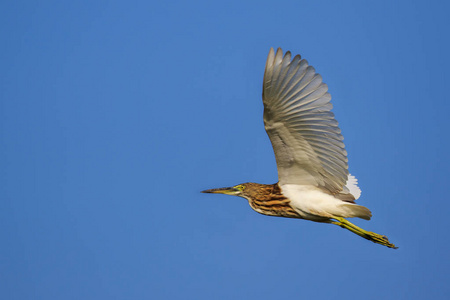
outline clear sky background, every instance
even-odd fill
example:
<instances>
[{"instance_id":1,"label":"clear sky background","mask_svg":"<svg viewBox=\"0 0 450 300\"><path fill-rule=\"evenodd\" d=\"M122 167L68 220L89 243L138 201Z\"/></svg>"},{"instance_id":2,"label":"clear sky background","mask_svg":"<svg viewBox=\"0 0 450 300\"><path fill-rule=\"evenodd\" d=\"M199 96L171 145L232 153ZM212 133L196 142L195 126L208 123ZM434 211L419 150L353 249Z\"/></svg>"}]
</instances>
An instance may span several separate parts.
<instances>
[{"instance_id":1,"label":"clear sky background","mask_svg":"<svg viewBox=\"0 0 450 300\"><path fill-rule=\"evenodd\" d=\"M0 5L0 182L0 299L435 299L447 299L450 293L449 184L449 100L448 93L450 59L448 1L90 1L3 1ZM393 250L372 243L338 227L300 220L269 217L254 213L243 198L198 193L203 189L233 185L249 181L274 184L278 178L272 149L263 127L261 93L265 61L270 47L281 47L307 59L327 82L349 155L350 172L358 178L363 192L359 202L373 210L372 221L354 220L359 226L388 236L400 249Z\"/></svg>"}]
</instances>

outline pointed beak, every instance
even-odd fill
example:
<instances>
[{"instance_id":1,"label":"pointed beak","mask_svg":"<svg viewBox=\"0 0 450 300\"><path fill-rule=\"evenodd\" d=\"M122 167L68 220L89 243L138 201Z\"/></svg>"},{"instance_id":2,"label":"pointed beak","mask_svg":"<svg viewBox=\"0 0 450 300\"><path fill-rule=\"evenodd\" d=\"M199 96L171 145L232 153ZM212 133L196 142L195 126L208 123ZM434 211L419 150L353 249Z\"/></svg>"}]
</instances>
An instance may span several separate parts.
<instances>
[{"instance_id":1,"label":"pointed beak","mask_svg":"<svg viewBox=\"0 0 450 300\"><path fill-rule=\"evenodd\" d=\"M215 193L220 194L235 195L239 190L236 189L232 187L225 187L227 188L222 188L210 189L202 191L202 193Z\"/></svg>"}]
</instances>

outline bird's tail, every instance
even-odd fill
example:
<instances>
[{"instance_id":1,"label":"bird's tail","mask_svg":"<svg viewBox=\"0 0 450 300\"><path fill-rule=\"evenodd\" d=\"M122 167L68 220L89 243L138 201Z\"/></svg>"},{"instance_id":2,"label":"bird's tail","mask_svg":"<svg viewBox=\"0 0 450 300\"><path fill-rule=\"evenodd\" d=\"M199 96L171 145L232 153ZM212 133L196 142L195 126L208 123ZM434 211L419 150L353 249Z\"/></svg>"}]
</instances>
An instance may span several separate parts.
<instances>
[{"instance_id":1,"label":"bird's tail","mask_svg":"<svg viewBox=\"0 0 450 300\"><path fill-rule=\"evenodd\" d=\"M339 207L341 208L340 214L336 214L339 216L347 218L352 218L356 217L361 218L366 220L370 220L371 216L372 216L371 211L367 208L363 206L352 203L342 202Z\"/></svg>"},{"instance_id":2,"label":"bird's tail","mask_svg":"<svg viewBox=\"0 0 450 300\"><path fill-rule=\"evenodd\" d=\"M393 244L389 242L388 238L386 236L367 231L357 226L345 219L340 217L337 217L333 219L337 220L330 223L337 225L350 231L362 237L375 243L383 245L388 247L391 248L397 249L399 247L397 247Z\"/></svg>"}]
</instances>

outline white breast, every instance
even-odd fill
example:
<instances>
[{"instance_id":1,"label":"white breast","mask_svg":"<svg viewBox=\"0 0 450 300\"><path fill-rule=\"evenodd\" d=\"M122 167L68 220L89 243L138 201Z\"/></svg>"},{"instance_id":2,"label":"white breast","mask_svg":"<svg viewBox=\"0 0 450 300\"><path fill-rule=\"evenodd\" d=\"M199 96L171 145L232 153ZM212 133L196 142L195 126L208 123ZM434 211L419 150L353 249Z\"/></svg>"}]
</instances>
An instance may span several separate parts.
<instances>
[{"instance_id":1,"label":"white breast","mask_svg":"<svg viewBox=\"0 0 450 300\"><path fill-rule=\"evenodd\" d=\"M299 185L287 184L280 186L282 192L291 202L291 206L305 219L315 221L324 221L323 218L331 218L334 216L339 216L346 217L346 210L342 201L330 195L323 192L317 187L309 185Z\"/></svg>"}]
</instances>

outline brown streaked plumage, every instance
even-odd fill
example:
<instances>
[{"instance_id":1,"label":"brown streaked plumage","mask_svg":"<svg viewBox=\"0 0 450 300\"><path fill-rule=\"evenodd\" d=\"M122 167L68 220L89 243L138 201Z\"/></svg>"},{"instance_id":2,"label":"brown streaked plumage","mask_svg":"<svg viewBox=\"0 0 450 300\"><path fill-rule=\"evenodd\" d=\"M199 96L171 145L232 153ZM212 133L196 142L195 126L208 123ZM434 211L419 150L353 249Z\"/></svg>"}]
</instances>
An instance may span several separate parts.
<instances>
[{"instance_id":1,"label":"brown streaked plumage","mask_svg":"<svg viewBox=\"0 0 450 300\"><path fill-rule=\"evenodd\" d=\"M257 212L265 215L282 217L295 218L302 218L290 205L291 201L284 196L282 194L278 183L266 185L267 184L249 183L245 184L244 196L249 202L250 206Z\"/></svg>"},{"instance_id":2,"label":"brown streaked plumage","mask_svg":"<svg viewBox=\"0 0 450 300\"><path fill-rule=\"evenodd\" d=\"M397 248L386 237L360 228L345 219L355 217L369 220L372 215L369 209L355 203L361 194L356 177L349 174L347 155L341 132L331 110L330 96L327 85L322 82L322 78L308 62L297 55L292 59L289 50L283 57L283 52L280 48L275 52L271 48L266 64L263 82L264 125L273 147L278 169L278 183L272 184L245 183L231 187L207 190L203 193L221 193L245 198L256 212L266 215L302 219L318 222L335 224L373 242L392 248Z\"/></svg>"}]
</instances>

